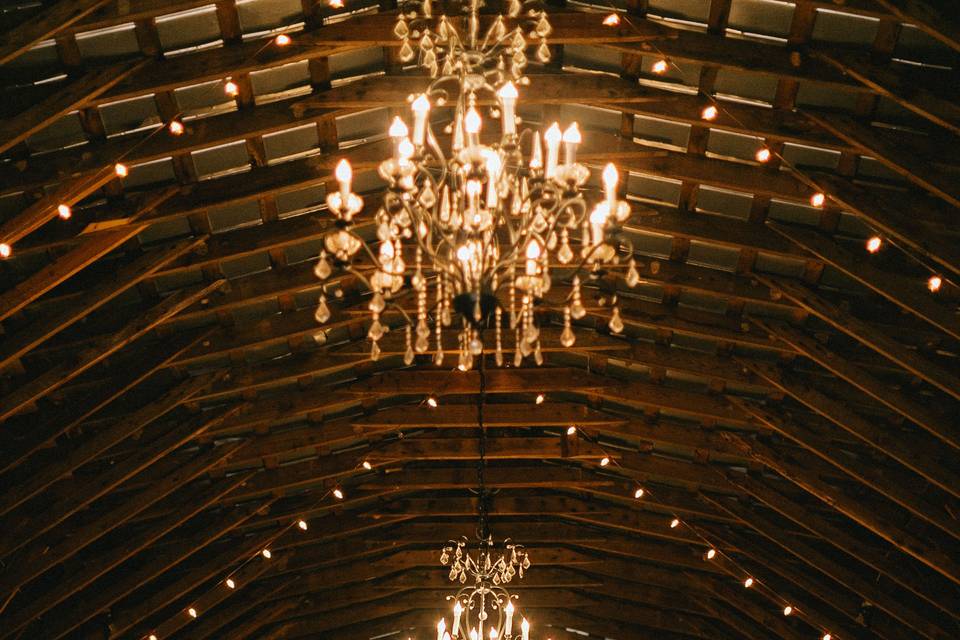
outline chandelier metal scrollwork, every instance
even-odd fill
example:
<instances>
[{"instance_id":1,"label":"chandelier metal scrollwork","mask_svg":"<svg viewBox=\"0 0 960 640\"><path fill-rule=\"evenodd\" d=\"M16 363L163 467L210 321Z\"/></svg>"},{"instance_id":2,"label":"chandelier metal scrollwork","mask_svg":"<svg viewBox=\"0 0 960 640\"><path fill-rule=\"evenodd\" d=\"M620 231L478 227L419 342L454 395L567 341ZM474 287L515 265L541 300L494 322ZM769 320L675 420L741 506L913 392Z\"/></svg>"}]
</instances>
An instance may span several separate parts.
<instances>
[{"instance_id":1,"label":"chandelier metal scrollwork","mask_svg":"<svg viewBox=\"0 0 960 640\"><path fill-rule=\"evenodd\" d=\"M489 536L479 543L475 558L471 556L466 537L443 548L440 559L442 566L450 566L449 579L464 585L455 596L448 597L453 603L452 625L448 628L442 617L437 626L437 640L448 640L460 638L467 640L509 640L514 638L515 597L509 593L505 585L516 577L523 578L524 572L531 564L528 554L522 546L511 543L509 539L504 541L504 551L497 556L493 540ZM530 623L524 617L519 626L521 640L529 640Z\"/></svg>"},{"instance_id":2,"label":"chandelier metal scrollwork","mask_svg":"<svg viewBox=\"0 0 960 640\"><path fill-rule=\"evenodd\" d=\"M412 129L398 116L389 127L393 155L379 165L379 174L389 186L373 218L376 240L362 238L354 221L364 208L363 198L351 191L352 169L344 159L335 170L339 188L326 198L336 226L327 236L314 272L324 282L339 268L354 275L369 288L371 359L380 357L379 341L388 329L380 319L389 303L406 318L406 364L412 364L416 353L432 353L436 365L444 361L443 330L458 321L459 369L469 370L483 350L483 330L494 329L496 364L504 362L503 331L514 331L514 365L529 357L542 363L538 308L551 309L564 316L560 343L567 348L576 341L571 322L587 314L581 299L581 279L617 266L631 287L639 280L630 241L622 236L620 226L631 214L630 205L618 197L618 170L609 163L602 173L603 196L590 208L585 193L591 172L576 159L582 133L574 122L563 133L556 122L543 133L517 125L518 88L530 84L525 74L528 47L534 47L537 60L549 61L550 20L538 2L510 1L506 15L480 15L480 0L471 0L464 19L433 14L431 1L402 3L394 31L401 41L400 56L407 63L416 60L432 77L424 93L411 97ZM435 132L428 117L431 109L452 108L452 121L442 133ZM557 273L571 288L549 308L546 298ZM491 115L500 120L500 132L484 135L481 108L492 103ZM332 314L323 294L315 317L323 324ZM624 328L616 305L608 325L615 334ZM465 23L465 35L456 27Z\"/></svg>"}]
</instances>

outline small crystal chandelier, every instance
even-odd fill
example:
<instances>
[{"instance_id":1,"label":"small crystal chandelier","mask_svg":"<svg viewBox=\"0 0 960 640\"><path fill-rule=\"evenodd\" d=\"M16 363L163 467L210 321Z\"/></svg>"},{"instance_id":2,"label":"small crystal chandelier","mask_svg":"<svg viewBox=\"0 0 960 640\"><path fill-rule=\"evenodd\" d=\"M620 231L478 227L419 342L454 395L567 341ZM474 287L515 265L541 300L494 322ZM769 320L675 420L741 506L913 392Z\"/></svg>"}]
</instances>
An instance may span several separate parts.
<instances>
[{"instance_id":1,"label":"small crystal chandelier","mask_svg":"<svg viewBox=\"0 0 960 640\"><path fill-rule=\"evenodd\" d=\"M398 116L389 127L393 156L379 164L379 174L389 186L373 219L377 240L368 242L358 234L355 217L364 209L363 199L351 191L352 169L344 159L335 168L339 189L327 195L327 206L335 218L334 229L328 233L314 273L325 282L337 268L351 273L369 288L371 359L380 357L379 341L388 329L380 320L389 302L406 320L405 364L412 364L415 354L432 352L435 365L444 361L443 328L458 324L459 369L468 371L483 350L483 330L494 329L496 365L504 364L502 332L506 329L515 333L514 365L519 366L527 356L542 364L537 307L543 308L556 271L572 288L561 304L564 327L559 340L565 348L575 344L572 322L587 314L581 300L581 277L597 277L601 271L620 264L619 247L627 257L625 279L631 288L639 281L630 241L620 235L620 225L631 215L631 207L617 196L618 170L610 163L602 172L603 196L590 207L583 191L591 172L576 159L582 133L575 122L564 131L554 122L544 133L517 126L518 86L526 86L527 46L534 42L539 61L547 62L551 54L546 39L553 28L539 2L510 1L506 15L483 16L490 23L481 38L479 0L469 0L465 36L445 14L434 18L430 0L403 3L393 32L401 39L400 58L407 63L416 57L432 80L424 93L411 97L412 129ZM500 119L500 134L482 142L483 121L479 104L484 101L496 103L490 114ZM431 109L452 107L452 123L445 128L443 145L427 119ZM331 315L325 292L320 298L315 319L324 324ZM609 327L614 334L624 330L618 307L614 305Z\"/></svg>"},{"instance_id":2,"label":"small crystal chandelier","mask_svg":"<svg viewBox=\"0 0 960 640\"><path fill-rule=\"evenodd\" d=\"M509 640L514 637L514 620L516 596L512 596L504 586L516 576L523 579L524 571L530 567L530 561L525 549L505 539L504 544L505 551L495 558L495 546L491 536L479 542L476 557L471 556L466 538L444 547L440 558L442 566L450 566L449 579L464 585L455 596L447 597L454 602L452 625L448 628L442 617L437 626L437 640L448 640L461 638L465 640ZM524 617L519 626L522 640L529 640L530 624ZM467 583L472 577L472 585Z\"/></svg>"}]
</instances>

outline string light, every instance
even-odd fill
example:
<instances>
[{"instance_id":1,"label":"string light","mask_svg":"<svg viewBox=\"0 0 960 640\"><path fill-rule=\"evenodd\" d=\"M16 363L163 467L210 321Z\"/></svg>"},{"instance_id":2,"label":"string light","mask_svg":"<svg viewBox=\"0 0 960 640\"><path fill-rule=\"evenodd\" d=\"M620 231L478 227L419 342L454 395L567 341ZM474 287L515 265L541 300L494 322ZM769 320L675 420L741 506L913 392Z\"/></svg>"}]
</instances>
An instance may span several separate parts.
<instances>
[{"instance_id":1,"label":"string light","mask_svg":"<svg viewBox=\"0 0 960 640\"><path fill-rule=\"evenodd\" d=\"M168 129L169 133L175 136L179 136L183 134L185 130L183 123L178 120L172 120L168 125Z\"/></svg>"},{"instance_id":2,"label":"string light","mask_svg":"<svg viewBox=\"0 0 960 640\"><path fill-rule=\"evenodd\" d=\"M670 528L676 528L679 526L680 522L678 519L674 518L670 523Z\"/></svg>"},{"instance_id":3,"label":"string light","mask_svg":"<svg viewBox=\"0 0 960 640\"><path fill-rule=\"evenodd\" d=\"M148 640L158 640L157 636L155 634L151 634L148 636Z\"/></svg>"},{"instance_id":4,"label":"string light","mask_svg":"<svg viewBox=\"0 0 960 640\"><path fill-rule=\"evenodd\" d=\"M372 468L372 464L368 461L364 460L362 463L362 467L366 470L371 470Z\"/></svg>"},{"instance_id":5,"label":"string light","mask_svg":"<svg viewBox=\"0 0 960 640\"><path fill-rule=\"evenodd\" d=\"M810 199L810 203L815 207L819 208L824 206L826 198L825 194L821 192L817 192L812 195Z\"/></svg>"},{"instance_id":6,"label":"string light","mask_svg":"<svg viewBox=\"0 0 960 640\"><path fill-rule=\"evenodd\" d=\"M343 0L328 0L328 6L335 9L339 9L344 8L344 4Z\"/></svg>"},{"instance_id":7,"label":"string light","mask_svg":"<svg viewBox=\"0 0 960 640\"><path fill-rule=\"evenodd\" d=\"M224 91L228 96L235 97L239 94L239 88L237 84L231 80L227 80L227 81L224 85Z\"/></svg>"},{"instance_id":8,"label":"string light","mask_svg":"<svg viewBox=\"0 0 960 640\"><path fill-rule=\"evenodd\" d=\"M566 430L567 435L575 435L577 432L577 427L572 425L568 427L567 432Z\"/></svg>"},{"instance_id":9,"label":"string light","mask_svg":"<svg viewBox=\"0 0 960 640\"><path fill-rule=\"evenodd\" d=\"M716 555L716 550L712 548L706 552L705 557L708 560L712 560Z\"/></svg>"},{"instance_id":10,"label":"string light","mask_svg":"<svg viewBox=\"0 0 960 640\"><path fill-rule=\"evenodd\" d=\"M340 488L335 488L332 493L337 499L341 500L344 498L344 494Z\"/></svg>"},{"instance_id":11,"label":"string light","mask_svg":"<svg viewBox=\"0 0 960 640\"><path fill-rule=\"evenodd\" d=\"M227 578L225 581L225 585L231 590L236 588L236 584L234 580L231 578Z\"/></svg>"},{"instance_id":12,"label":"string light","mask_svg":"<svg viewBox=\"0 0 960 640\"><path fill-rule=\"evenodd\" d=\"M275 42L277 45L282 47L291 44L292 40L289 35L285 34L280 34L275 38Z\"/></svg>"},{"instance_id":13,"label":"string light","mask_svg":"<svg viewBox=\"0 0 960 640\"><path fill-rule=\"evenodd\" d=\"M128 168L125 164L117 162L114 166L114 171L115 175L122 178L128 176L129 172Z\"/></svg>"},{"instance_id":14,"label":"string light","mask_svg":"<svg viewBox=\"0 0 960 640\"><path fill-rule=\"evenodd\" d=\"M942 285L942 278L937 275L933 275L928 279L927 283L927 287L931 292L936 293L941 289Z\"/></svg>"},{"instance_id":15,"label":"string light","mask_svg":"<svg viewBox=\"0 0 960 640\"><path fill-rule=\"evenodd\" d=\"M61 219L65 220L69 219L72 215L72 210L70 206L66 204L60 204L57 209L58 215Z\"/></svg>"},{"instance_id":16,"label":"string light","mask_svg":"<svg viewBox=\"0 0 960 640\"><path fill-rule=\"evenodd\" d=\"M536 397L534 402L538 405L542 404L545 400L545 396L543 393L539 393Z\"/></svg>"},{"instance_id":17,"label":"string light","mask_svg":"<svg viewBox=\"0 0 960 640\"><path fill-rule=\"evenodd\" d=\"M603 25L608 26L618 26L621 22L618 14L614 12L606 16L603 21Z\"/></svg>"},{"instance_id":18,"label":"string light","mask_svg":"<svg viewBox=\"0 0 960 640\"><path fill-rule=\"evenodd\" d=\"M4 259L9 258L12 254L12 247L7 243L0 243L0 258Z\"/></svg>"},{"instance_id":19,"label":"string light","mask_svg":"<svg viewBox=\"0 0 960 640\"><path fill-rule=\"evenodd\" d=\"M822 636L822 640L832 640L832 636L830 633L826 633Z\"/></svg>"},{"instance_id":20,"label":"string light","mask_svg":"<svg viewBox=\"0 0 960 640\"><path fill-rule=\"evenodd\" d=\"M658 59L652 66L652 72L658 75L661 75L667 72L668 68L668 64L667 60L663 59Z\"/></svg>"},{"instance_id":21,"label":"string light","mask_svg":"<svg viewBox=\"0 0 960 640\"><path fill-rule=\"evenodd\" d=\"M192 618L196 618L198 617L198 613L196 609L194 607L190 607L187 611L187 612Z\"/></svg>"},{"instance_id":22,"label":"string light","mask_svg":"<svg viewBox=\"0 0 960 640\"><path fill-rule=\"evenodd\" d=\"M745 579L743 584L745 588L751 588L754 583L753 577L749 577Z\"/></svg>"},{"instance_id":23,"label":"string light","mask_svg":"<svg viewBox=\"0 0 960 640\"><path fill-rule=\"evenodd\" d=\"M783 615L786 616L790 616L793 612L793 607L790 605L786 605L783 610Z\"/></svg>"},{"instance_id":24,"label":"string light","mask_svg":"<svg viewBox=\"0 0 960 640\"><path fill-rule=\"evenodd\" d=\"M302 519L298 520L297 525L302 531L306 531L308 529L308 525L306 521Z\"/></svg>"},{"instance_id":25,"label":"string light","mask_svg":"<svg viewBox=\"0 0 960 640\"><path fill-rule=\"evenodd\" d=\"M272 558L272 554L270 550L266 548L261 551L261 555L265 558L267 559L271 559Z\"/></svg>"},{"instance_id":26,"label":"string light","mask_svg":"<svg viewBox=\"0 0 960 640\"><path fill-rule=\"evenodd\" d=\"M634 498L638 499L642 498L644 494L645 493L643 488L637 488L634 493Z\"/></svg>"},{"instance_id":27,"label":"string light","mask_svg":"<svg viewBox=\"0 0 960 640\"><path fill-rule=\"evenodd\" d=\"M437 398L431 395L426 399L426 403L432 408L436 408L438 406L438 402Z\"/></svg>"},{"instance_id":28,"label":"string light","mask_svg":"<svg viewBox=\"0 0 960 640\"><path fill-rule=\"evenodd\" d=\"M866 250L872 254L878 252L882 245L882 239L878 236L872 236L867 240L866 245Z\"/></svg>"},{"instance_id":29,"label":"string light","mask_svg":"<svg viewBox=\"0 0 960 640\"><path fill-rule=\"evenodd\" d=\"M606 456L602 458L600 462L600 466L604 467L610 464L610 458Z\"/></svg>"},{"instance_id":30,"label":"string light","mask_svg":"<svg viewBox=\"0 0 960 640\"><path fill-rule=\"evenodd\" d=\"M772 154L769 148L763 147L757 151L755 156L757 161L761 163L766 163L772 158Z\"/></svg>"},{"instance_id":31,"label":"string light","mask_svg":"<svg viewBox=\"0 0 960 640\"><path fill-rule=\"evenodd\" d=\"M715 106L711 105L704 108L701 113L701 117L703 120L710 121L715 120L718 114L718 110Z\"/></svg>"}]
</instances>

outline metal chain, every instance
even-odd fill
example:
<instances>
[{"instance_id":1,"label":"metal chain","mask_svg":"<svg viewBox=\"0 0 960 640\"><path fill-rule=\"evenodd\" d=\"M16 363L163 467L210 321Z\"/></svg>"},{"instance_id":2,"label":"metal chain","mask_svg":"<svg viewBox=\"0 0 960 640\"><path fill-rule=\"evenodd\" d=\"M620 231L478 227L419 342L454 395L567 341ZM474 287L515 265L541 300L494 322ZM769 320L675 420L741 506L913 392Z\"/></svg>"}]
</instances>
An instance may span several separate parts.
<instances>
[{"instance_id":1,"label":"metal chain","mask_svg":"<svg viewBox=\"0 0 960 640\"><path fill-rule=\"evenodd\" d=\"M477 476L479 487L479 536L481 540L486 540L489 536L488 513L488 502L489 496L485 486L485 462L486 436L483 418L483 409L485 401L485 381L484 360L482 352L478 368L479 378L479 390L477 408L477 417L479 432L479 458L477 472Z\"/></svg>"}]
</instances>

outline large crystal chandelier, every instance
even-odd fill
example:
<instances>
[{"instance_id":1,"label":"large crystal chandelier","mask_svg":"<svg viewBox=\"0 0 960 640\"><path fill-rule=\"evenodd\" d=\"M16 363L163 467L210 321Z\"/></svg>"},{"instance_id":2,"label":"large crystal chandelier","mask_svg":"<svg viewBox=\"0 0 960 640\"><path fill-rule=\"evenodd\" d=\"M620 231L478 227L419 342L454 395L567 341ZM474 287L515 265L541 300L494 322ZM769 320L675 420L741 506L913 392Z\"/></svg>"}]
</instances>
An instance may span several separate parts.
<instances>
[{"instance_id":1,"label":"large crystal chandelier","mask_svg":"<svg viewBox=\"0 0 960 640\"><path fill-rule=\"evenodd\" d=\"M526 551L522 546L513 544L508 540L504 541L504 551L497 555L493 538L488 536L477 544L476 554L473 556L465 538L444 547L440 558L442 565L450 567L449 579L464 585L455 596L447 598L453 601L451 626L447 627L445 618L441 618L437 626L437 640L461 639L466 640L509 640L514 637L515 599L507 590L506 585L516 576L522 577L531 564ZM529 640L530 625L524 617L519 625L521 640Z\"/></svg>"},{"instance_id":2,"label":"large crystal chandelier","mask_svg":"<svg viewBox=\"0 0 960 640\"><path fill-rule=\"evenodd\" d=\"M575 122L563 131L555 122L542 133L522 126L517 114L518 87L526 86L527 48L533 46L541 63L549 60L550 19L538 3L511 0L506 15L480 15L480 0L470 0L463 16L434 16L430 1L402 3L394 31L401 40L400 59L410 63L415 57L432 79L424 93L410 97L411 126L398 115L388 129L394 153L379 165L379 174L389 185L371 223L363 217L364 199L351 191L352 169L344 159L335 168L339 189L328 194L327 205L336 219L334 229L326 235L315 273L325 282L337 268L353 274L373 293L369 302L371 358L379 358L379 341L388 329L380 319L388 303L406 319L406 364L412 364L415 354L432 352L437 366L444 361L443 328L458 325L459 369L468 370L483 350L483 330L494 329L496 364L504 363L503 330L514 331L514 363L519 366L527 356L542 363L538 308L563 314L562 346L569 347L576 341L571 323L587 314L581 300L581 278L595 277L617 264L631 287L639 280L629 241L620 235L620 225L631 213L628 203L618 198L618 170L609 163L602 172L603 195L590 207L584 192L591 172L576 159L581 134ZM428 116L432 109L451 109L452 121L442 132L435 132ZM485 132L481 109L485 103L500 124L499 132ZM555 278L569 285L568 293L545 299ZM320 297L316 318L323 324L331 315L325 294ZM608 326L616 334L624 328L615 304ZM618 255L619 246L630 259L623 265Z\"/></svg>"}]
</instances>

